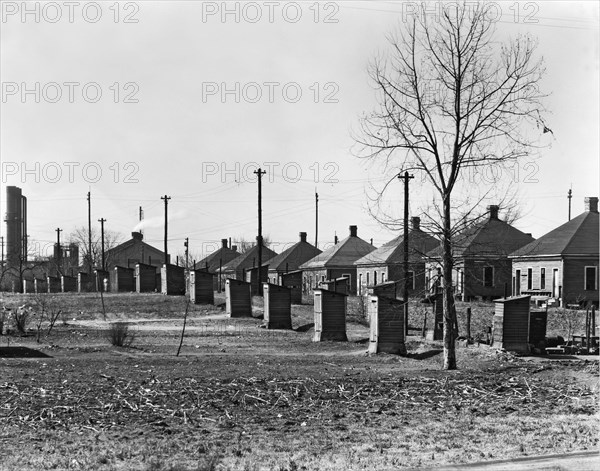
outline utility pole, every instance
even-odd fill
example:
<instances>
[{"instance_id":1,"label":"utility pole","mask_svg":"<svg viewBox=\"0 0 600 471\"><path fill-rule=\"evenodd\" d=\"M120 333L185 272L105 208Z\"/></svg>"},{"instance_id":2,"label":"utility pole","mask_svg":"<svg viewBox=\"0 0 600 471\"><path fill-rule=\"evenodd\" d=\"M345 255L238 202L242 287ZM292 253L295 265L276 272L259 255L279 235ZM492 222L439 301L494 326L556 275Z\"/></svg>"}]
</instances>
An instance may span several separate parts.
<instances>
[{"instance_id":1,"label":"utility pole","mask_svg":"<svg viewBox=\"0 0 600 471\"><path fill-rule=\"evenodd\" d=\"M262 228L262 175L266 174L266 171L261 170L259 167L257 171L252 172L258 176L258 235L257 239L258 247L258 289L259 295L262 294L263 271L262 268L262 249L263 245Z\"/></svg>"},{"instance_id":2,"label":"utility pole","mask_svg":"<svg viewBox=\"0 0 600 471\"><path fill-rule=\"evenodd\" d=\"M57 232L57 248L56 257L57 271L59 275L61 272L61 263L62 253L60 241L60 232L62 232L62 229L58 228L54 230Z\"/></svg>"},{"instance_id":3,"label":"utility pole","mask_svg":"<svg viewBox=\"0 0 600 471\"><path fill-rule=\"evenodd\" d=\"M104 228L104 222L106 222L106 219L102 218L98 220L101 224L101 246L102 266L102 270L106 272L105 255L105 249Z\"/></svg>"},{"instance_id":4,"label":"utility pole","mask_svg":"<svg viewBox=\"0 0 600 471\"><path fill-rule=\"evenodd\" d=\"M571 203L572 193L572 189L569 189L567 199L568 197L568 219L570 222L571 218Z\"/></svg>"},{"instance_id":5,"label":"utility pole","mask_svg":"<svg viewBox=\"0 0 600 471\"><path fill-rule=\"evenodd\" d=\"M164 200L164 215L165 219L164 226L164 260L165 266L168 262L168 250L167 246L168 228L168 202L171 198L169 196L166 195L160 199Z\"/></svg>"},{"instance_id":6,"label":"utility pole","mask_svg":"<svg viewBox=\"0 0 600 471\"><path fill-rule=\"evenodd\" d=\"M187 237L186 236L184 244L185 250L185 265L186 271L188 268L188 264L189 246L189 238Z\"/></svg>"},{"instance_id":7,"label":"utility pole","mask_svg":"<svg viewBox=\"0 0 600 471\"><path fill-rule=\"evenodd\" d=\"M315 214L316 218L315 223L315 247L318 248L318 194L315 190Z\"/></svg>"},{"instance_id":8,"label":"utility pole","mask_svg":"<svg viewBox=\"0 0 600 471\"><path fill-rule=\"evenodd\" d=\"M0 236L1 244L1 255L0 264L1 262L3 266L4 260L4 236Z\"/></svg>"},{"instance_id":9,"label":"utility pole","mask_svg":"<svg viewBox=\"0 0 600 471\"><path fill-rule=\"evenodd\" d=\"M92 236L91 213L91 193L89 190L87 194L88 212L88 273L92 274L93 265L92 242Z\"/></svg>"},{"instance_id":10,"label":"utility pole","mask_svg":"<svg viewBox=\"0 0 600 471\"><path fill-rule=\"evenodd\" d=\"M408 301L409 281L408 277L409 269L409 229L408 225L409 213L409 180L415 177L407 172L403 175L399 173L398 178L404 180L404 222L403 247L404 251L403 255L404 275L403 300L404 300L404 324L405 338L408 334Z\"/></svg>"}]
</instances>

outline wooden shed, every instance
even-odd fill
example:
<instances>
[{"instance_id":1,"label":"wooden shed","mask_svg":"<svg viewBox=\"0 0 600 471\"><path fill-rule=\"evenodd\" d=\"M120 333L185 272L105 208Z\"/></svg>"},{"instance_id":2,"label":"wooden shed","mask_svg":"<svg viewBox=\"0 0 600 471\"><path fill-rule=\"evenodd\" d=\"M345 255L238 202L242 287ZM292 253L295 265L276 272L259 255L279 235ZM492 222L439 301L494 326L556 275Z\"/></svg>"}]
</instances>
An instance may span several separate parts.
<instances>
[{"instance_id":1,"label":"wooden shed","mask_svg":"<svg viewBox=\"0 0 600 471\"><path fill-rule=\"evenodd\" d=\"M185 268L176 265L168 264L164 264L161 268L161 293L165 295L185 295L186 291L185 272Z\"/></svg>"},{"instance_id":2,"label":"wooden shed","mask_svg":"<svg viewBox=\"0 0 600 471\"><path fill-rule=\"evenodd\" d=\"M443 292L438 292L425 298L424 302L431 304L432 308L432 316L427 318L433 318L433 328L428 328L426 332L426 340L443 340L443 326L444 322L443 313Z\"/></svg>"},{"instance_id":3,"label":"wooden shed","mask_svg":"<svg viewBox=\"0 0 600 471\"><path fill-rule=\"evenodd\" d=\"M501 298L494 301L495 305L495 312L493 320L493 346L510 351L525 353L529 351L530 300L531 296L521 296L517 297Z\"/></svg>"},{"instance_id":4,"label":"wooden shed","mask_svg":"<svg viewBox=\"0 0 600 471\"><path fill-rule=\"evenodd\" d=\"M252 307L251 284L241 280L227 279L225 282L226 304L226 312L229 317L247 317L252 316Z\"/></svg>"},{"instance_id":5,"label":"wooden shed","mask_svg":"<svg viewBox=\"0 0 600 471\"><path fill-rule=\"evenodd\" d=\"M120 266L115 266L111 273L111 282L110 284L112 292L131 292L135 291L135 271L133 268L129 268Z\"/></svg>"},{"instance_id":6,"label":"wooden shed","mask_svg":"<svg viewBox=\"0 0 600 471\"><path fill-rule=\"evenodd\" d=\"M61 277L61 291L64 292L72 292L77 291L77 278L75 277L63 275Z\"/></svg>"},{"instance_id":7,"label":"wooden shed","mask_svg":"<svg viewBox=\"0 0 600 471\"><path fill-rule=\"evenodd\" d=\"M327 290L320 288L314 289L314 309L315 331L313 341L317 342L327 340L347 341L346 326L346 317L347 295L345 294Z\"/></svg>"},{"instance_id":8,"label":"wooden shed","mask_svg":"<svg viewBox=\"0 0 600 471\"><path fill-rule=\"evenodd\" d=\"M96 290L109 291L110 289L110 277L109 272L101 269L94 270ZM104 283L107 279L106 284Z\"/></svg>"},{"instance_id":9,"label":"wooden shed","mask_svg":"<svg viewBox=\"0 0 600 471\"><path fill-rule=\"evenodd\" d=\"M370 322L370 332L369 353L379 353L381 352L405 355L406 351L404 329L404 302L396 299L380 296L368 295L368 310Z\"/></svg>"},{"instance_id":10,"label":"wooden shed","mask_svg":"<svg viewBox=\"0 0 600 471\"><path fill-rule=\"evenodd\" d=\"M252 296L262 296L261 288L262 286L260 282L259 277L258 267L253 267L245 270L245 281L251 284ZM267 280L267 277L269 265L264 263L261 270L262 275L261 280Z\"/></svg>"},{"instance_id":11,"label":"wooden shed","mask_svg":"<svg viewBox=\"0 0 600 471\"><path fill-rule=\"evenodd\" d=\"M214 274L201 270L191 270L189 276L189 287L190 301L195 304L214 304L214 293L213 289L214 281Z\"/></svg>"},{"instance_id":12,"label":"wooden shed","mask_svg":"<svg viewBox=\"0 0 600 471\"><path fill-rule=\"evenodd\" d=\"M137 293L150 292L154 292L156 288L156 267L152 265L142 264L144 263L137 263L135 269L135 278L136 286L135 290Z\"/></svg>"},{"instance_id":13,"label":"wooden shed","mask_svg":"<svg viewBox=\"0 0 600 471\"><path fill-rule=\"evenodd\" d=\"M375 285L367 286L369 295L378 296L382 296L387 298L396 299L402 294L402 288L399 281L389 281Z\"/></svg>"},{"instance_id":14,"label":"wooden shed","mask_svg":"<svg viewBox=\"0 0 600 471\"><path fill-rule=\"evenodd\" d=\"M264 309L264 320L265 324L268 329L292 329L291 314L291 290L285 287L268 283L263 283Z\"/></svg>"},{"instance_id":15,"label":"wooden shed","mask_svg":"<svg viewBox=\"0 0 600 471\"><path fill-rule=\"evenodd\" d=\"M291 291L291 304L302 304L302 270L296 270L296 271L285 273L281 275L281 282L282 286L289 288Z\"/></svg>"},{"instance_id":16,"label":"wooden shed","mask_svg":"<svg viewBox=\"0 0 600 471\"><path fill-rule=\"evenodd\" d=\"M349 294L350 290L350 279L346 277L340 277L335 279L327 280L320 282L320 287L327 290L332 291L339 293L345 294Z\"/></svg>"},{"instance_id":17,"label":"wooden shed","mask_svg":"<svg viewBox=\"0 0 600 471\"><path fill-rule=\"evenodd\" d=\"M48 284L47 283L47 279L38 278L34 278L34 289L36 294L42 293L46 293Z\"/></svg>"},{"instance_id":18,"label":"wooden shed","mask_svg":"<svg viewBox=\"0 0 600 471\"><path fill-rule=\"evenodd\" d=\"M50 293L57 293L61 291L61 279L58 277L48 276L47 279L47 292Z\"/></svg>"},{"instance_id":19,"label":"wooden shed","mask_svg":"<svg viewBox=\"0 0 600 471\"><path fill-rule=\"evenodd\" d=\"M35 293L34 279L23 279L23 294L31 293Z\"/></svg>"},{"instance_id":20,"label":"wooden shed","mask_svg":"<svg viewBox=\"0 0 600 471\"><path fill-rule=\"evenodd\" d=\"M84 272L79 272L77 278L77 288L78 292L89 292L93 291L93 282L92 278L88 273Z\"/></svg>"}]
</instances>

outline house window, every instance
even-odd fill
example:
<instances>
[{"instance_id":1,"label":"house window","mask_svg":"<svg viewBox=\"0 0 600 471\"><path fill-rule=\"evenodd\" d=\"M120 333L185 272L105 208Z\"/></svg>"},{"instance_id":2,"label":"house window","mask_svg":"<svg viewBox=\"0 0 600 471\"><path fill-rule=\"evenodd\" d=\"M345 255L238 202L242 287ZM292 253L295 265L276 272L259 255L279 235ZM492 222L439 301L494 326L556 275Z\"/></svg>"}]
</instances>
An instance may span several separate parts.
<instances>
[{"instance_id":1,"label":"house window","mask_svg":"<svg viewBox=\"0 0 600 471\"><path fill-rule=\"evenodd\" d=\"M408 284L408 289L414 290L415 288L415 280L414 271L408 271L408 280L407 278Z\"/></svg>"},{"instance_id":2,"label":"house window","mask_svg":"<svg viewBox=\"0 0 600 471\"><path fill-rule=\"evenodd\" d=\"M521 294L521 270L516 269L515 274L515 278L514 282L515 286L513 291L515 296L517 296Z\"/></svg>"},{"instance_id":3,"label":"house window","mask_svg":"<svg viewBox=\"0 0 600 471\"><path fill-rule=\"evenodd\" d=\"M594 290L598 289L597 278L597 267L593 266L585 266L585 278L584 282L585 290Z\"/></svg>"},{"instance_id":4,"label":"house window","mask_svg":"<svg viewBox=\"0 0 600 471\"><path fill-rule=\"evenodd\" d=\"M545 289L546 285L546 270L543 266L541 269L540 267L540 289Z\"/></svg>"},{"instance_id":5,"label":"house window","mask_svg":"<svg viewBox=\"0 0 600 471\"><path fill-rule=\"evenodd\" d=\"M323 275L321 275L321 282L324 282L325 280L325 276Z\"/></svg>"},{"instance_id":6,"label":"house window","mask_svg":"<svg viewBox=\"0 0 600 471\"><path fill-rule=\"evenodd\" d=\"M385 283L386 279L385 281L386 276L385 272L381 274L381 283Z\"/></svg>"},{"instance_id":7,"label":"house window","mask_svg":"<svg viewBox=\"0 0 600 471\"><path fill-rule=\"evenodd\" d=\"M527 289L530 290L532 289L533 283L532 276L533 270L532 268L528 268L527 271Z\"/></svg>"},{"instance_id":8,"label":"house window","mask_svg":"<svg viewBox=\"0 0 600 471\"><path fill-rule=\"evenodd\" d=\"M377 271L374 271L374 285L377 285Z\"/></svg>"},{"instance_id":9,"label":"house window","mask_svg":"<svg viewBox=\"0 0 600 471\"><path fill-rule=\"evenodd\" d=\"M483 268L483 286L488 287L493 287L494 285L494 268L490 266Z\"/></svg>"},{"instance_id":10,"label":"house window","mask_svg":"<svg viewBox=\"0 0 600 471\"><path fill-rule=\"evenodd\" d=\"M362 273L359 273L358 284L358 294L361 295L362 295L363 291L362 287L363 275Z\"/></svg>"},{"instance_id":11,"label":"house window","mask_svg":"<svg viewBox=\"0 0 600 471\"><path fill-rule=\"evenodd\" d=\"M367 272L366 275L366 284L368 288L369 285L369 272Z\"/></svg>"}]
</instances>

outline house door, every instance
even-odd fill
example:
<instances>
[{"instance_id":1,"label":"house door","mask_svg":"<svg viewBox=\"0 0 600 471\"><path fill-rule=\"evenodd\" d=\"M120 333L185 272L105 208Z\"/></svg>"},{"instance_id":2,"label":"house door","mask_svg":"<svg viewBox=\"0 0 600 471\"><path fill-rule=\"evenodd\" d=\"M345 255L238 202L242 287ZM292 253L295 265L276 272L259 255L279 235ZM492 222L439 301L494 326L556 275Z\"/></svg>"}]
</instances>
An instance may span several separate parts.
<instances>
[{"instance_id":1,"label":"house door","mask_svg":"<svg viewBox=\"0 0 600 471\"><path fill-rule=\"evenodd\" d=\"M554 298L558 298L559 296L559 276L558 278L559 270L557 269L553 269L552 284L552 297Z\"/></svg>"}]
</instances>

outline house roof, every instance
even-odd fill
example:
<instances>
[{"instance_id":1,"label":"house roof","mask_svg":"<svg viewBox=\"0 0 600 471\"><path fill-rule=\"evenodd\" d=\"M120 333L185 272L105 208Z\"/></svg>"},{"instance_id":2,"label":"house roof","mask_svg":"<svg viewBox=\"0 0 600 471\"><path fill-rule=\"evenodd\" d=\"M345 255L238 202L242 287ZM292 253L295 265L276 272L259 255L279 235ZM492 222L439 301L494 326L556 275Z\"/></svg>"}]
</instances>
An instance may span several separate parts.
<instances>
[{"instance_id":1,"label":"house roof","mask_svg":"<svg viewBox=\"0 0 600 471\"><path fill-rule=\"evenodd\" d=\"M148 249L155 252L162 256L164 252L148 244L139 238L133 237L132 238L112 248L107 250L107 254L118 254L132 247L138 246L139 247L144 247L145 250Z\"/></svg>"},{"instance_id":2,"label":"house roof","mask_svg":"<svg viewBox=\"0 0 600 471\"><path fill-rule=\"evenodd\" d=\"M490 207L495 209L490 211L490 216L485 220L471 226L455 236L452 241L453 247L453 257L458 259L463 258L492 257L505 257L521 247L535 240L531 235L523 232L497 217L497 206ZM441 253L441 247L438 247L428 253L428 257L439 257Z\"/></svg>"},{"instance_id":3,"label":"house roof","mask_svg":"<svg viewBox=\"0 0 600 471\"><path fill-rule=\"evenodd\" d=\"M359 265L388 264L395 264L402 263L404 259L404 236L401 235L377 249L358 259L354 264ZM409 261L413 262L420 261L425 254L439 246L439 240L419 229L412 229L409 233Z\"/></svg>"},{"instance_id":4,"label":"house roof","mask_svg":"<svg viewBox=\"0 0 600 471\"><path fill-rule=\"evenodd\" d=\"M511 258L556 255L599 255L599 216L598 212L586 211L562 225L551 231L533 242L522 247L510 254Z\"/></svg>"},{"instance_id":5,"label":"house roof","mask_svg":"<svg viewBox=\"0 0 600 471\"><path fill-rule=\"evenodd\" d=\"M341 241L300 266L301 269L307 269L333 267L353 267L355 261L376 249L377 248L360 238L356 234L356 226L351 226L351 235Z\"/></svg>"},{"instance_id":6,"label":"house roof","mask_svg":"<svg viewBox=\"0 0 600 471\"><path fill-rule=\"evenodd\" d=\"M231 271L235 271L252 267L254 266L258 257L258 246L256 245L250 249L238 256L222 267L222 272ZM262 252L262 257L264 261L268 261L278 254L263 245Z\"/></svg>"},{"instance_id":7,"label":"house roof","mask_svg":"<svg viewBox=\"0 0 600 471\"><path fill-rule=\"evenodd\" d=\"M297 270L300 265L318 255L323 252L322 251L306 241L299 241L291 247L287 249L264 264L265 265L269 265L269 270L280 270L292 271Z\"/></svg>"},{"instance_id":8,"label":"house roof","mask_svg":"<svg viewBox=\"0 0 600 471\"><path fill-rule=\"evenodd\" d=\"M221 247L220 249L214 252L206 257L196 264L198 268L204 269L208 266L208 272L213 273L217 272L222 266L224 266L235 258L240 256L240 253L235 250L231 249L227 247Z\"/></svg>"}]
</instances>

